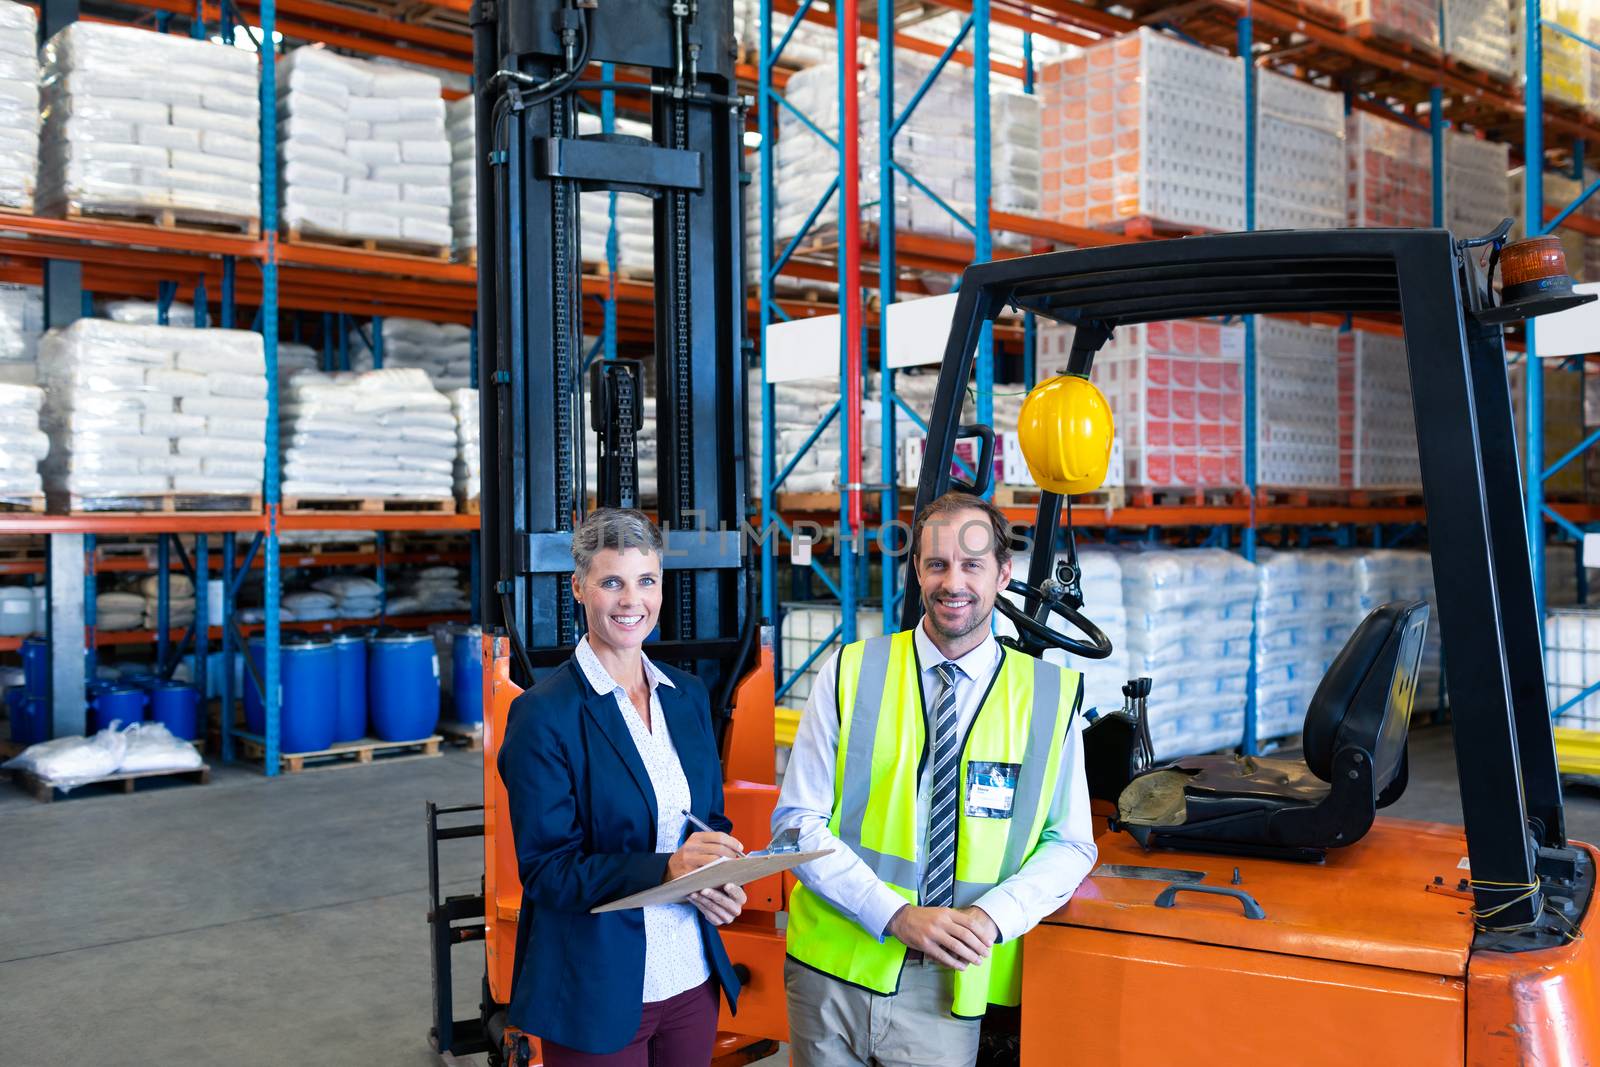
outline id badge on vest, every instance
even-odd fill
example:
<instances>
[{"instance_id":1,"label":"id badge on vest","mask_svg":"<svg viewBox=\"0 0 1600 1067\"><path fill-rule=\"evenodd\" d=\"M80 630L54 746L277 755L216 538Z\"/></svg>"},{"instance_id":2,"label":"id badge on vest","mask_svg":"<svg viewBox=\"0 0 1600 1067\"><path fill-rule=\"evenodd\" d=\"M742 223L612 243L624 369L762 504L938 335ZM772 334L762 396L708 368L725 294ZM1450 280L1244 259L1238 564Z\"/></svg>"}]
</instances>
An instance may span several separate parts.
<instances>
[{"instance_id":1,"label":"id badge on vest","mask_svg":"<svg viewBox=\"0 0 1600 1067\"><path fill-rule=\"evenodd\" d=\"M1015 791L1021 764L974 760L969 762L967 772L965 813L968 817L1004 819L1012 817Z\"/></svg>"}]
</instances>

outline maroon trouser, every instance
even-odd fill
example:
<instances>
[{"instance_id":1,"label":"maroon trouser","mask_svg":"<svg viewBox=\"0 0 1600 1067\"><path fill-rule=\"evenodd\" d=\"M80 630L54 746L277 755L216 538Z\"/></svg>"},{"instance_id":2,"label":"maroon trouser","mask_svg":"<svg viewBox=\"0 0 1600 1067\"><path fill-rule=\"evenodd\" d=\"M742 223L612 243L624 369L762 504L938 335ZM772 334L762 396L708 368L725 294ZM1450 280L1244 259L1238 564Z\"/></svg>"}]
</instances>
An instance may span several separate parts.
<instances>
[{"instance_id":1,"label":"maroon trouser","mask_svg":"<svg viewBox=\"0 0 1600 1067\"><path fill-rule=\"evenodd\" d=\"M545 1067L709 1067L716 1035L719 1008L717 986L709 979L702 985L662 1001L644 1003L639 1028L626 1046L616 1052L605 1054L590 1054L566 1047L545 1039L541 1040Z\"/></svg>"}]
</instances>

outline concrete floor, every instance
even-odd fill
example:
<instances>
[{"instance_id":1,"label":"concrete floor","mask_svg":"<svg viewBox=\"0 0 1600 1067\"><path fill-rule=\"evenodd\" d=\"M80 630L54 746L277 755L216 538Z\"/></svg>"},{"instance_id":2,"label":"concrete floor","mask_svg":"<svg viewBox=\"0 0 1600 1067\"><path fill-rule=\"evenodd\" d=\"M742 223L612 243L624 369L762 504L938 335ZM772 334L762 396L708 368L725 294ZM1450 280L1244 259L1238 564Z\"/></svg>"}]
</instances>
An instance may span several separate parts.
<instances>
[{"instance_id":1,"label":"concrete floor","mask_svg":"<svg viewBox=\"0 0 1600 1067\"><path fill-rule=\"evenodd\" d=\"M126 796L85 796L41 806L9 786L0 790L0 1037L11 1067L67 1063L228 1063L237 1067L298 1063L420 1065L435 1062L426 1046L430 991L425 904L424 802L474 803L479 795L479 756L453 750L440 758L311 772L270 782L249 769L219 769L209 787L177 786ZM1460 822L1448 729L1414 733L1412 785L1392 815ZM476 886L481 869L477 841L446 844L446 891L461 893ZM1573 837L1600 841L1600 790L1569 790L1569 827ZM458 949L458 1016L475 1010L477 991L471 948Z\"/></svg>"}]
</instances>

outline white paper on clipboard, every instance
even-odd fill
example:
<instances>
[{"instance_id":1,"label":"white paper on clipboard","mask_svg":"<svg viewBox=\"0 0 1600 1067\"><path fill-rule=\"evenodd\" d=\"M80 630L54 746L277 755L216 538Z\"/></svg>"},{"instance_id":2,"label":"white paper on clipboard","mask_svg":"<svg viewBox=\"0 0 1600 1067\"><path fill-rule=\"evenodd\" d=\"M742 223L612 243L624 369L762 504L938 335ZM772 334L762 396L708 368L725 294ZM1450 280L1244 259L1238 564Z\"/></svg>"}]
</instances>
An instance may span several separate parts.
<instances>
[{"instance_id":1,"label":"white paper on clipboard","mask_svg":"<svg viewBox=\"0 0 1600 1067\"><path fill-rule=\"evenodd\" d=\"M591 909L591 915L661 904L678 903L699 890L730 884L744 885L770 875L784 871L832 853L832 848L814 851L753 854L736 859L722 858L672 880L609 903Z\"/></svg>"}]
</instances>

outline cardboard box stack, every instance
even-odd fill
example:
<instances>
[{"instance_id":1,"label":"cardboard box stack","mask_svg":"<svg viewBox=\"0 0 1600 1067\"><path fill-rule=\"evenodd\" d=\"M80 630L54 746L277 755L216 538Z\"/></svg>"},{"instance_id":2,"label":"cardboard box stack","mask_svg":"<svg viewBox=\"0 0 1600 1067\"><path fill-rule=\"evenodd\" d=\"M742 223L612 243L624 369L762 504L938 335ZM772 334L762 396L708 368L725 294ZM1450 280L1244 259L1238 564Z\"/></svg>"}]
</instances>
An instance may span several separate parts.
<instances>
[{"instance_id":1,"label":"cardboard box stack","mask_svg":"<svg viewBox=\"0 0 1600 1067\"><path fill-rule=\"evenodd\" d=\"M1256 226L1261 229L1342 227L1345 223L1345 122L1342 96L1263 69L1258 78L1258 129Z\"/></svg>"},{"instance_id":2,"label":"cardboard box stack","mask_svg":"<svg viewBox=\"0 0 1600 1067\"><path fill-rule=\"evenodd\" d=\"M1408 367L1403 339L1359 329L1338 334L1338 388L1340 480L1342 487L1356 489L1412 489L1420 486L1420 473Z\"/></svg>"},{"instance_id":3,"label":"cardboard box stack","mask_svg":"<svg viewBox=\"0 0 1600 1067\"><path fill-rule=\"evenodd\" d=\"M1427 133L1393 120L1356 110L1347 117L1347 222L1354 227L1428 227L1432 221L1431 144Z\"/></svg>"},{"instance_id":4,"label":"cardboard box stack","mask_svg":"<svg viewBox=\"0 0 1600 1067\"><path fill-rule=\"evenodd\" d=\"M1256 427L1257 439L1256 482L1264 486L1307 488L1336 488L1340 485L1338 409L1328 399L1338 394L1338 336L1335 329L1258 316L1254 321L1257 366Z\"/></svg>"}]
</instances>

